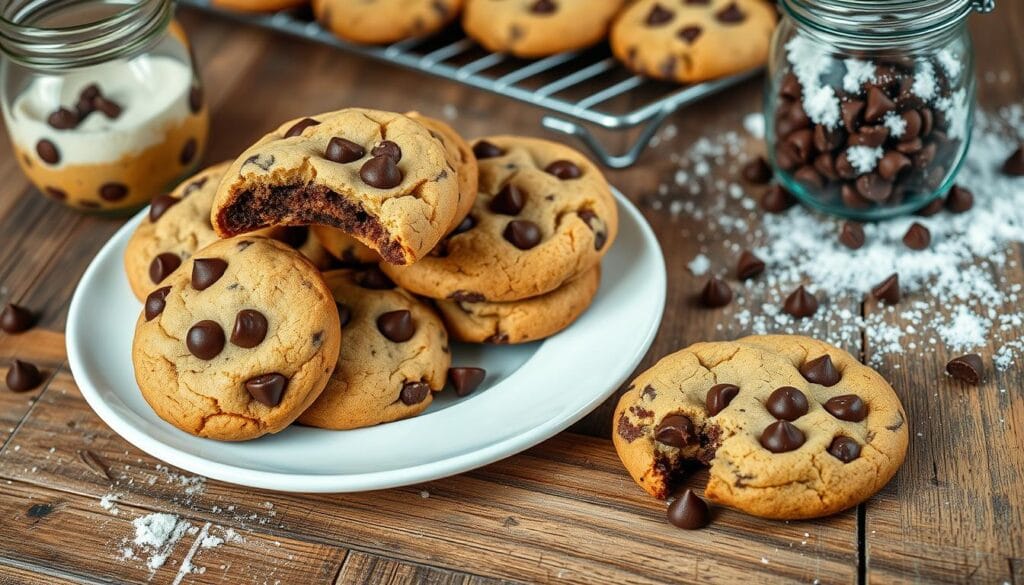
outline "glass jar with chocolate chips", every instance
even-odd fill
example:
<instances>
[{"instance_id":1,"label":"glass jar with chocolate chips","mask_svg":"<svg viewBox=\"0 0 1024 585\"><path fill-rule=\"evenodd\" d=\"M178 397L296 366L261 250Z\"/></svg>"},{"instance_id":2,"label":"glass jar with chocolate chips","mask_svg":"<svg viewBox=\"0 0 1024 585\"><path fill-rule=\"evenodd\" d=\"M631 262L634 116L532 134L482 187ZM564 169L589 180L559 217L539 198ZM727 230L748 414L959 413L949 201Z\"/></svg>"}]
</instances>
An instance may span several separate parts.
<instances>
[{"instance_id":1,"label":"glass jar with chocolate chips","mask_svg":"<svg viewBox=\"0 0 1024 585\"><path fill-rule=\"evenodd\" d=\"M74 208L99 213L121 213L138 208L196 170L206 146L209 119L186 37L173 18L173 0L10 0L0 10L0 44L5 56L1 68L3 114L16 157L26 175L44 194Z\"/></svg>"},{"instance_id":2,"label":"glass jar with chocolate chips","mask_svg":"<svg viewBox=\"0 0 1024 585\"><path fill-rule=\"evenodd\" d=\"M965 0L904 0L889 2L865 2L861 0L781 0L783 17L774 41L766 102L768 152L779 182L803 202L832 214L863 220L875 220L910 213L941 197L951 186L970 142L974 108L975 79L972 46L965 19L974 10L991 11L993 2Z\"/></svg>"}]
</instances>

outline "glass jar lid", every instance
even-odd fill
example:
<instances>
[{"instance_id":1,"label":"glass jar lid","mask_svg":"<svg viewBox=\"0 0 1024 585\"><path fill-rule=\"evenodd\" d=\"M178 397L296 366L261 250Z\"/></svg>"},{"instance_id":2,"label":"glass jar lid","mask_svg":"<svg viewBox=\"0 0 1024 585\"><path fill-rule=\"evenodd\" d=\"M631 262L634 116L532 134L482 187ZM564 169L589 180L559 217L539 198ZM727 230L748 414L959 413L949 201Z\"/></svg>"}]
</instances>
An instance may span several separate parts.
<instances>
[{"instance_id":1,"label":"glass jar lid","mask_svg":"<svg viewBox=\"0 0 1024 585\"><path fill-rule=\"evenodd\" d=\"M961 23L973 11L988 12L995 8L995 0L892 0L881 2L874 0L782 0L782 5L789 14L805 26L827 35L838 35L846 38L855 44L870 45L883 41L911 41L917 38L939 35Z\"/></svg>"}]
</instances>

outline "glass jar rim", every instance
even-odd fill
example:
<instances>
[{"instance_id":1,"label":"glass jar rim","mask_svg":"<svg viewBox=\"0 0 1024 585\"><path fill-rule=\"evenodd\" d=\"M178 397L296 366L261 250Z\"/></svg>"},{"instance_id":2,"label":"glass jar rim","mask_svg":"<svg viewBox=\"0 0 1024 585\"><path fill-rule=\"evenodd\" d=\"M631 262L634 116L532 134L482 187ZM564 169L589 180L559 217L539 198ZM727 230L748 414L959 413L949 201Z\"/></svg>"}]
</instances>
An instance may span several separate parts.
<instances>
[{"instance_id":1,"label":"glass jar rim","mask_svg":"<svg viewBox=\"0 0 1024 585\"><path fill-rule=\"evenodd\" d=\"M173 17L173 0L140 0L134 3L115 0L14 0L6 4L0 12L0 50L13 61L34 69L54 71L82 68L134 55L153 45L163 36ZM46 25L39 22L67 10L83 8L91 5L110 8L109 14L87 18L74 24Z\"/></svg>"},{"instance_id":2,"label":"glass jar rim","mask_svg":"<svg viewBox=\"0 0 1024 585\"><path fill-rule=\"evenodd\" d=\"M866 2L862 0L782 0L780 4L784 11L802 24L826 33L877 40L906 40L939 34L962 23L973 11L988 12L994 9L995 0L891 0L884 2Z\"/></svg>"}]
</instances>

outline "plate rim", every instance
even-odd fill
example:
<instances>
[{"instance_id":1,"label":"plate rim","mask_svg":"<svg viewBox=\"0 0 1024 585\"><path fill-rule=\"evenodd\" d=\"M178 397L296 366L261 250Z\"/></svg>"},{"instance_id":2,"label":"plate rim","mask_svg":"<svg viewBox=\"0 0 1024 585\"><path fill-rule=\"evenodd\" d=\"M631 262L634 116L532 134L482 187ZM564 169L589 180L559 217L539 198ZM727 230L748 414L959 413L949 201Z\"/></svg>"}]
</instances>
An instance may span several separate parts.
<instances>
[{"instance_id":1,"label":"plate rim","mask_svg":"<svg viewBox=\"0 0 1024 585\"><path fill-rule=\"evenodd\" d=\"M81 283L92 279L94 272L100 270L99 258L109 255L109 249L123 238L122 232L133 230L147 213L148 207L144 209L112 235L96 254L77 284L69 308L65 338L69 366L79 391L97 416L117 434L137 448L162 461L192 473L231 484L284 492L317 493L347 493L399 487L431 481L467 472L522 452L562 432L583 418L611 396L637 367L649 350L663 320L667 294L667 272L663 251L653 230L639 209L617 189L612 190L621 212L629 214L639 228L641 240L654 256L654 260L661 270L653 276L656 280L656 317L648 324L641 343L628 360L629 366L618 380L611 381L607 388L573 410L554 416L538 426L485 447L408 467L350 474L312 474L259 470L210 460L168 444L149 435L116 412L101 396L86 374L83 357L73 340L79 339L83 294Z\"/></svg>"}]
</instances>

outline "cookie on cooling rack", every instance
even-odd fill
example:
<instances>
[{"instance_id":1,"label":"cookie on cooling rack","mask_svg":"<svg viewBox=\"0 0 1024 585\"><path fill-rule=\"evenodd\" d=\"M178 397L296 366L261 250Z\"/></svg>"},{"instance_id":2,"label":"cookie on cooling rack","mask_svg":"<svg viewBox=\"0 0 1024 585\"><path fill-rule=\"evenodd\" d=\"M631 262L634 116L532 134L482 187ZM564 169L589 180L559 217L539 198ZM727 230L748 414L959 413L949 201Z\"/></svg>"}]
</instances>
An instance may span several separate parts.
<instances>
[{"instance_id":1,"label":"cookie on cooling rack","mask_svg":"<svg viewBox=\"0 0 1024 585\"><path fill-rule=\"evenodd\" d=\"M536 58L588 47L604 39L613 18L623 6L626 0L467 0L462 20L463 27L467 34L489 51L505 53L524 58Z\"/></svg>"},{"instance_id":2,"label":"cookie on cooling rack","mask_svg":"<svg viewBox=\"0 0 1024 585\"><path fill-rule=\"evenodd\" d=\"M343 39L359 44L387 44L409 38L426 36L438 31L456 18L462 7L462 0L312 0L313 12L318 22L327 29Z\"/></svg>"}]
</instances>

